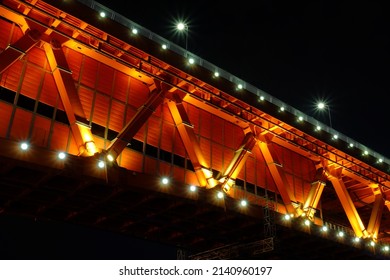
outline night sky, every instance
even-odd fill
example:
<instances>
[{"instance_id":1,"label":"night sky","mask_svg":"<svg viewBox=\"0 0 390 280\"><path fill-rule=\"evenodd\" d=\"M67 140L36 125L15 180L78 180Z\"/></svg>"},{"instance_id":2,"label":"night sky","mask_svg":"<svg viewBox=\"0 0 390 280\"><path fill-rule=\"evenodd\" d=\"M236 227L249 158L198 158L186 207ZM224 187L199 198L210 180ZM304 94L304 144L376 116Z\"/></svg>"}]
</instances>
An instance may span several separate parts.
<instances>
[{"instance_id":1,"label":"night sky","mask_svg":"<svg viewBox=\"0 0 390 280\"><path fill-rule=\"evenodd\" d=\"M388 83L390 59L389 34L388 30L390 18L383 1L379 3L375 1L277 1L273 0L249 1L239 1L232 5L225 1L160 1L156 3L140 1L123 2L115 7L113 1L101 0L99 2L155 33L183 47L185 39L175 29L175 23L183 19L189 27L188 46L189 51L305 113L329 125L328 111L316 111L316 104L319 99L326 101L330 109L332 126L337 131L379 153L390 159L390 153L386 136L388 107L390 87Z\"/></svg>"}]
</instances>

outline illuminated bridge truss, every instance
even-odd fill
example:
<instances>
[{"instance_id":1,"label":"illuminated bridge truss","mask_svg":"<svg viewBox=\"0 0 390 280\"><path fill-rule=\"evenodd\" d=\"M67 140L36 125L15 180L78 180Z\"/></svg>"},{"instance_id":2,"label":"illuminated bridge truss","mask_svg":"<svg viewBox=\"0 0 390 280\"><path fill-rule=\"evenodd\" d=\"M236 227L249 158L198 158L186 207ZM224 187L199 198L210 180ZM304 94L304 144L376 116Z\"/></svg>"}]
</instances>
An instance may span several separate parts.
<instances>
[{"instance_id":1,"label":"illuminated bridge truss","mask_svg":"<svg viewBox=\"0 0 390 280\"><path fill-rule=\"evenodd\" d=\"M389 213L390 183L387 163L381 164L361 150L350 147L343 140L335 139L325 131L316 131L316 126L303 120L299 122L296 116L223 78L213 76L212 72L198 65L189 65L184 57L168 49L164 50L155 41L131 33L129 29L109 18L101 18L98 12L76 1L3 0L0 6L0 148L1 155L0 213L24 211L33 216L49 216L69 220L85 219L94 226L112 222L111 227L123 232L127 230L149 236L163 228L159 221L150 222L136 230L130 230L137 219L132 219L131 211L152 197L135 192L127 196L119 196L131 187L140 189L144 192L167 194L198 203L208 203L225 209L244 198L252 209L260 209L267 204L278 214L297 218L306 217L314 225L339 225L357 237L385 243L390 241L390 218ZM171 214L170 208L178 210L170 219L180 219L180 210L190 216L201 215L202 210L194 210L189 215L176 198L176 204L166 204L165 210ZM236 211L253 220L262 219L261 211L243 210L237 207ZM156 180L163 175L169 177L176 188L162 189ZM83 198L67 207L63 204L77 191ZM168 236L173 239L186 236L182 229L178 228ZM23 152L19 150L19 141L28 141L32 149ZM53 158L60 150L69 156L62 162ZM217 201L210 198L217 191L222 191L225 198ZM192 184L200 190L198 194L188 194L187 189ZM79 180L75 188L73 179L85 175L85 181ZM109 206L116 209L109 214L103 210ZM114 190L107 191L104 185L114 186ZM99 161L105 164L101 169L96 167ZM45 188L51 190L40 196ZM265 192L271 199L265 201ZM190 244L198 242L193 238Z\"/></svg>"}]
</instances>

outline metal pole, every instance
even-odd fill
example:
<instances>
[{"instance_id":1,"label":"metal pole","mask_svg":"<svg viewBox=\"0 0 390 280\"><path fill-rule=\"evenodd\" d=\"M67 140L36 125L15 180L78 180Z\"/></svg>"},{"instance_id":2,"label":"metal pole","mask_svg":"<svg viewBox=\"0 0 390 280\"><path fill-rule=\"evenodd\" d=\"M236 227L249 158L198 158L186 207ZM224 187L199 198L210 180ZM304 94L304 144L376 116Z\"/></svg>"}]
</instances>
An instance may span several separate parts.
<instances>
[{"instance_id":1,"label":"metal pole","mask_svg":"<svg viewBox=\"0 0 390 280\"><path fill-rule=\"evenodd\" d=\"M188 48L188 34L189 30L187 25L185 25L185 38L186 36L185 41L185 49L187 52Z\"/></svg>"},{"instance_id":2,"label":"metal pole","mask_svg":"<svg viewBox=\"0 0 390 280\"><path fill-rule=\"evenodd\" d=\"M330 107L327 105L329 120L329 124L332 129L332 125L331 116Z\"/></svg>"}]
</instances>

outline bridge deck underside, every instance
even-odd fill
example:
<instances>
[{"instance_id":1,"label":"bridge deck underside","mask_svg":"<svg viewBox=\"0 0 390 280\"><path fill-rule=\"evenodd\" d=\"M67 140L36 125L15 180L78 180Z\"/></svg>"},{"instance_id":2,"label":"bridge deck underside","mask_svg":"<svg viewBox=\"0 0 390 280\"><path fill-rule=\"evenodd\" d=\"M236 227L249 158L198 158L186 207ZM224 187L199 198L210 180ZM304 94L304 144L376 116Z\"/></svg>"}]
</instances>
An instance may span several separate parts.
<instances>
[{"instance_id":1,"label":"bridge deck underside","mask_svg":"<svg viewBox=\"0 0 390 280\"><path fill-rule=\"evenodd\" d=\"M112 232L119 235L140 238L178 248L184 249L187 255L197 254L211 249L238 244L243 248L236 258L251 259L279 258L284 259L379 259L387 257L349 244L349 241L336 241L302 229L301 225L284 224L283 217L272 211L267 219L264 218L264 208L253 205L243 211L234 200L228 199L223 203L215 199L213 192L202 189L196 194L191 193L180 185L173 185L167 190L155 183L156 178L117 167L108 174L108 179L101 180L101 172L93 172L96 159L86 159L78 157L70 158L67 167L44 164L26 164L25 160L0 156L1 172L0 191L1 219L12 217L16 220L20 217L43 224L55 221L70 225L77 225L92 229ZM45 258L49 257L93 259L97 258L136 258L141 255L133 252L127 255L123 253L100 255L95 252L79 252L79 246L73 232L64 226L65 232L61 233L61 238L49 237L54 246L69 234L70 239L75 239L74 244L67 242L68 248L61 253L47 248L41 252L37 251L32 255L28 252L19 251L17 258ZM266 234L265 228L270 218L275 228L273 234L273 249L256 255L252 249L245 250L246 245L269 238ZM46 241L36 235L31 242L44 245ZM169 254L150 252L150 256L157 255L162 258ZM21 239L29 240L29 233ZM40 151L42 158L46 156L44 151ZM12 232L12 228L2 228ZM27 223L22 226L28 230ZM89 238L98 238L92 234ZM232 250L231 254L235 256L236 252ZM13 234L20 236L19 232Z\"/></svg>"}]
</instances>

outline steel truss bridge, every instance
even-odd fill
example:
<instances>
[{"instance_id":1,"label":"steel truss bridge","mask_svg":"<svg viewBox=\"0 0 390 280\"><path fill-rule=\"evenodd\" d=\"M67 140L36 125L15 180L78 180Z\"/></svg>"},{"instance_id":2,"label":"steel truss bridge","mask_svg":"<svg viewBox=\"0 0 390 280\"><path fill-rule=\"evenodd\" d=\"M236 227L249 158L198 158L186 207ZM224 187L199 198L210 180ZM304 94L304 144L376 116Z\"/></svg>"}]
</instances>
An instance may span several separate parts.
<instances>
[{"instance_id":1,"label":"steel truss bridge","mask_svg":"<svg viewBox=\"0 0 390 280\"><path fill-rule=\"evenodd\" d=\"M93 1L3 0L0 8L0 214L36 217L79 224L179 246L193 252L193 258L211 258L232 253L227 249L246 250L245 256L269 257L276 237L283 247L289 242L293 243L284 257L302 257L302 251L308 252L305 258L320 258L319 254L329 252L325 257L368 258L372 254L389 257L379 249L390 242L390 197L389 160L245 82ZM331 236L340 231L362 242L354 244L346 239L333 242ZM24 141L29 146L23 151L19 145ZM163 176L170 180L165 185L161 181ZM64 159L58 158L58 152L63 152ZM189 58L195 59L193 64L188 63Z\"/></svg>"}]
</instances>

